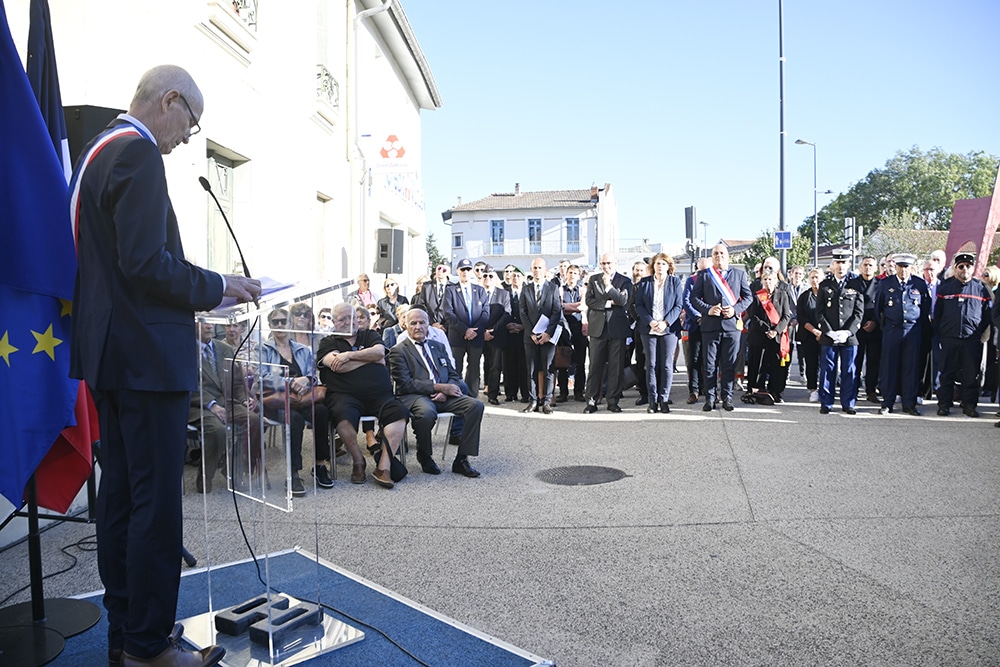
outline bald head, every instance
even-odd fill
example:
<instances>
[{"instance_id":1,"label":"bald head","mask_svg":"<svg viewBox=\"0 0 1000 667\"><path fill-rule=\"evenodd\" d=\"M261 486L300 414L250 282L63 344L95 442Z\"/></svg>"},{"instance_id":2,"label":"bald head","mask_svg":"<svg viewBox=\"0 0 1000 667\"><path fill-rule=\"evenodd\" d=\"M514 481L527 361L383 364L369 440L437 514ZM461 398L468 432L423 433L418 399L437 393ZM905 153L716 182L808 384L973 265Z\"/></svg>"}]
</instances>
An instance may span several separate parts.
<instances>
[{"instance_id":1,"label":"bald head","mask_svg":"<svg viewBox=\"0 0 1000 667\"><path fill-rule=\"evenodd\" d=\"M148 70L141 78L129 108L129 114L146 126L154 136L161 153L168 154L180 143L187 143L192 131L197 125L204 108L204 100L200 90L189 73L176 65L161 65Z\"/></svg>"}]
</instances>

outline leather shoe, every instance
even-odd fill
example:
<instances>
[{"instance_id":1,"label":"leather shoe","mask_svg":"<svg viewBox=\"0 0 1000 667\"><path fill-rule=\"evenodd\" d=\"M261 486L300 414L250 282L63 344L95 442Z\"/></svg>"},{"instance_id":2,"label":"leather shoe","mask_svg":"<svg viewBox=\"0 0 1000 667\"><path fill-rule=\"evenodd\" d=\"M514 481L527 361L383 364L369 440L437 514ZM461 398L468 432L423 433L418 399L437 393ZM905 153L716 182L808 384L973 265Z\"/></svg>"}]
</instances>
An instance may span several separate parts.
<instances>
[{"instance_id":1,"label":"leather shoe","mask_svg":"<svg viewBox=\"0 0 1000 667\"><path fill-rule=\"evenodd\" d=\"M885 406L879 408L878 414L881 415L886 415L892 412L892 408Z\"/></svg>"},{"instance_id":2,"label":"leather shoe","mask_svg":"<svg viewBox=\"0 0 1000 667\"><path fill-rule=\"evenodd\" d=\"M573 396L575 402L586 402L586 397L582 394L574 394L574 398Z\"/></svg>"},{"instance_id":3,"label":"leather shoe","mask_svg":"<svg viewBox=\"0 0 1000 667\"><path fill-rule=\"evenodd\" d=\"M609 403L607 407L608 412L615 413L621 413L622 409L617 402L613 403Z\"/></svg>"},{"instance_id":4,"label":"leather shoe","mask_svg":"<svg viewBox=\"0 0 1000 667\"><path fill-rule=\"evenodd\" d=\"M226 654L226 650L220 646L212 645L197 651L191 651L184 648L178 643L183 631L181 624L175 624L173 630L168 638L169 646L159 655L150 659L139 658L123 652L119 664L128 667L210 667L217 664ZM109 661L111 656L109 651Z\"/></svg>"},{"instance_id":5,"label":"leather shoe","mask_svg":"<svg viewBox=\"0 0 1000 667\"><path fill-rule=\"evenodd\" d=\"M849 415L855 415L857 414L857 410L855 408L851 407L844 407L843 406L842 411Z\"/></svg>"},{"instance_id":6,"label":"leather shoe","mask_svg":"<svg viewBox=\"0 0 1000 667\"><path fill-rule=\"evenodd\" d=\"M728 412L734 411L734 406L731 399L723 399L723 409Z\"/></svg>"},{"instance_id":7,"label":"leather shoe","mask_svg":"<svg viewBox=\"0 0 1000 667\"><path fill-rule=\"evenodd\" d=\"M975 406L967 406L963 408L963 413L967 416L973 418L978 418L979 414Z\"/></svg>"},{"instance_id":8,"label":"leather shoe","mask_svg":"<svg viewBox=\"0 0 1000 667\"><path fill-rule=\"evenodd\" d=\"M868 393L866 397L866 401L873 403L880 403L880 400L877 395L873 392L874 393Z\"/></svg>"},{"instance_id":9,"label":"leather shoe","mask_svg":"<svg viewBox=\"0 0 1000 667\"><path fill-rule=\"evenodd\" d=\"M670 402L665 402L661 401L659 404L659 410L660 412L665 414L670 412L669 403Z\"/></svg>"},{"instance_id":10,"label":"leather shoe","mask_svg":"<svg viewBox=\"0 0 1000 667\"><path fill-rule=\"evenodd\" d=\"M950 408L946 406L939 406L937 410L937 416L950 416Z\"/></svg>"},{"instance_id":11,"label":"leather shoe","mask_svg":"<svg viewBox=\"0 0 1000 667\"><path fill-rule=\"evenodd\" d=\"M583 412L587 414L592 414L597 412L598 410L597 406L593 403L588 403Z\"/></svg>"},{"instance_id":12,"label":"leather shoe","mask_svg":"<svg viewBox=\"0 0 1000 667\"><path fill-rule=\"evenodd\" d=\"M441 470L432 457L426 457L426 458L418 456L417 458L423 472L428 474L435 475L441 474Z\"/></svg>"},{"instance_id":13,"label":"leather shoe","mask_svg":"<svg viewBox=\"0 0 1000 667\"><path fill-rule=\"evenodd\" d=\"M521 410L522 413L530 413L536 411L538 406L537 402L529 402L526 407Z\"/></svg>"},{"instance_id":14,"label":"leather shoe","mask_svg":"<svg viewBox=\"0 0 1000 667\"><path fill-rule=\"evenodd\" d=\"M555 402L558 403L564 403L568 401L568 394L560 393L556 398Z\"/></svg>"},{"instance_id":15,"label":"leather shoe","mask_svg":"<svg viewBox=\"0 0 1000 667\"><path fill-rule=\"evenodd\" d=\"M354 484L364 484L366 480L365 470L366 464L363 459L362 462L353 464L353 466L350 481Z\"/></svg>"},{"instance_id":16,"label":"leather shoe","mask_svg":"<svg viewBox=\"0 0 1000 667\"><path fill-rule=\"evenodd\" d=\"M714 408L714 402L710 400L705 402L702 409L706 412L711 412Z\"/></svg>"},{"instance_id":17,"label":"leather shoe","mask_svg":"<svg viewBox=\"0 0 1000 667\"><path fill-rule=\"evenodd\" d=\"M389 470L379 470L377 469L371 474L376 483L384 488L391 489L394 487L394 483L391 478Z\"/></svg>"},{"instance_id":18,"label":"leather shoe","mask_svg":"<svg viewBox=\"0 0 1000 667\"><path fill-rule=\"evenodd\" d=\"M494 397L488 397L488 403L492 405L499 405L500 403L498 399Z\"/></svg>"},{"instance_id":19,"label":"leather shoe","mask_svg":"<svg viewBox=\"0 0 1000 667\"><path fill-rule=\"evenodd\" d=\"M641 396L635 400L635 405L640 406L648 404L648 397L646 396Z\"/></svg>"},{"instance_id":20,"label":"leather shoe","mask_svg":"<svg viewBox=\"0 0 1000 667\"><path fill-rule=\"evenodd\" d=\"M690 393L688 398L687 400L687 404L692 404L697 403L699 399L697 394L693 393Z\"/></svg>"},{"instance_id":21,"label":"leather shoe","mask_svg":"<svg viewBox=\"0 0 1000 667\"><path fill-rule=\"evenodd\" d=\"M914 406L909 407L904 407L902 410L904 414L908 414L914 416L922 416L922 412Z\"/></svg>"},{"instance_id":22,"label":"leather shoe","mask_svg":"<svg viewBox=\"0 0 1000 667\"><path fill-rule=\"evenodd\" d=\"M658 408L657 404L654 402L648 405L646 411L649 414L654 414L658 412Z\"/></svg>"},{"instance_id":23,"label":"leather shoe","mask_svg":"<svg viewBox=\"0 0 1000 667\"><path fill-rule=\"evenodd\" d=\"M507 396L506 398L505 396L504 402L507 403L514 402L516 399L516 397L511 396Z\"/></svg>"},{"instance_id":24,"label":"leather shoe","mask_svg":"<svg viewBox=\"0 0 1000 667\"><path fill-rule=\"evenodd\" d=\"M541 407L541 412L544 414L552 414L553 410L553 408L548 404L543 404Z\"/></svg>"},{"instance_id":25,"label":"leather shoe","mask_svg":"<svg viewBox=\"0 0 1000 667\"><path fill-rule=\"evenodd\" d=\"M471 478L476 478L480 476L480 473L471 466L466 458L463 458L454 460L452 467L452 472L458 474Z\"/></svg>"},{"instance_id":26,"label":"leather shoe","mask_svg":"<svg viewBox=\"0 0 1000 667\"><path fill-rule=\"evenodd\" d=\"M826 415L824 414L829 414L831 411L830 407L823 405L820 408L820 413Z\"/></svg>"},{"instance_id":27,"label":"leather shoe","mask_svg":"<svg viewBox=\"0 0 1000 667\"><path fill-rule=\"evenodd\" d=\"M212 489L212 479L214 476L214 472L210 474L206 471L204 482L200 469L196 474L196 491L199 493L211 493Z\"/></svg>"}]
</instances>

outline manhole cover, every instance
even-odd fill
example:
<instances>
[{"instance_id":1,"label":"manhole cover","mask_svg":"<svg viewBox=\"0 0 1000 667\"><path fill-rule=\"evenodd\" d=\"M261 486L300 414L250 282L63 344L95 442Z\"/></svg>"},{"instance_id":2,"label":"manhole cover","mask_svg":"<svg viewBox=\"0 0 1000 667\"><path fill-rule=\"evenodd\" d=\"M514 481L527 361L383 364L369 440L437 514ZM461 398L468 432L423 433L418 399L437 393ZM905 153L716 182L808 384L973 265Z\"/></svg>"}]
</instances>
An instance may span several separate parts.
<instances>
[{"instance_id":1,"label":"manhole cover","mask_svg":"<svg viewBox=\"0 0 1000 667\"><path fill-rule=\"evenodd\" d=\"M614 468L598 466L569 466L543 470L537 473L536 477L543 482L560 485L593 485L613 482L629 476L624 471Z\"/></svg>"}]
</instances>

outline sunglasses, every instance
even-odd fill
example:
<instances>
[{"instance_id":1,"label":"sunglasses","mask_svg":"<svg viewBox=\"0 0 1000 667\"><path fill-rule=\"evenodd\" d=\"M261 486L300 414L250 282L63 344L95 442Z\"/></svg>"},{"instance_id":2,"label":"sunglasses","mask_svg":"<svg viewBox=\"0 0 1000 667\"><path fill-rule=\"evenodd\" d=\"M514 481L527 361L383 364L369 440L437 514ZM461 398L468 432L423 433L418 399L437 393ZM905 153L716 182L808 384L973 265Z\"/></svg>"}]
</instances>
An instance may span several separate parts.
<instances>
[{"instance_id":1,"label":"sunglasses","mask_svg":"<svg viewBox=\"0 0 1000 667\"><path fill-rule=\"evenodd\" d=\"M332 315L328 314L322 314L320 317L320 319L329 320L333 320L333 319Z\"/></svg>"},{"instance_id":2,"label":"sunglasses","mask_svg":"<svg viewBox=\"0 0 1000 667\"><path fill-rule=\"evenodd\" d=\"M458 270L461 272L468 271L472 270L471 267L463 267Z\"/></svg>"},{"instance_id":3,"label":"sunglasses","mask_svg":"<svg viewBox=\"0 0 1000 667\"><path fill-rule=\"evenodd\" d=\"M387 288L390 287L395 287L397 286L396 283L387 283L383 286Z\"/></svg>"},{"instance_id":4,"label":"sunglasses","mask_svg":"<svg viewBox=\"0 0 1000 667\"><path fill-rule=\"evenodd\" d=\"M278 325L278 326L282 325L286 325L288 323L288 319L286 318L283 318L279 319L275 319L269 320L269 323L273 326Z\"/></svg>"}]
</instances>

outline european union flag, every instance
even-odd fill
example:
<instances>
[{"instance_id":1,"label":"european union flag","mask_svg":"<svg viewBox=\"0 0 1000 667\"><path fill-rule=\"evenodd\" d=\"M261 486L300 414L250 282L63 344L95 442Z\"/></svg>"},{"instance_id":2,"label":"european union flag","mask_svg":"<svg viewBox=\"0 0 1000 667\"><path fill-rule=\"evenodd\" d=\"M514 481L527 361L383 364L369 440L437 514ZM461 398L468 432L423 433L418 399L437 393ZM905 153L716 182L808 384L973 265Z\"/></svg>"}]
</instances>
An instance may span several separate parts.
<instances>
[{"instance_id":1,"label":"european union flag","mask_svg":"<svg viewBox=\"0 0 1000 667\"><path fill-rule=\"evenodd\" d=\"M0 147L0 288L0 437L5 453L4 465L0 466L0 493L16 506L21 507L26 483L65 426L72 424L78 382L69 378L69 350L70 316L76 261L69 214L65 173L14 45L2 0L0 0Z\"/></svg>"}]
</instances>

